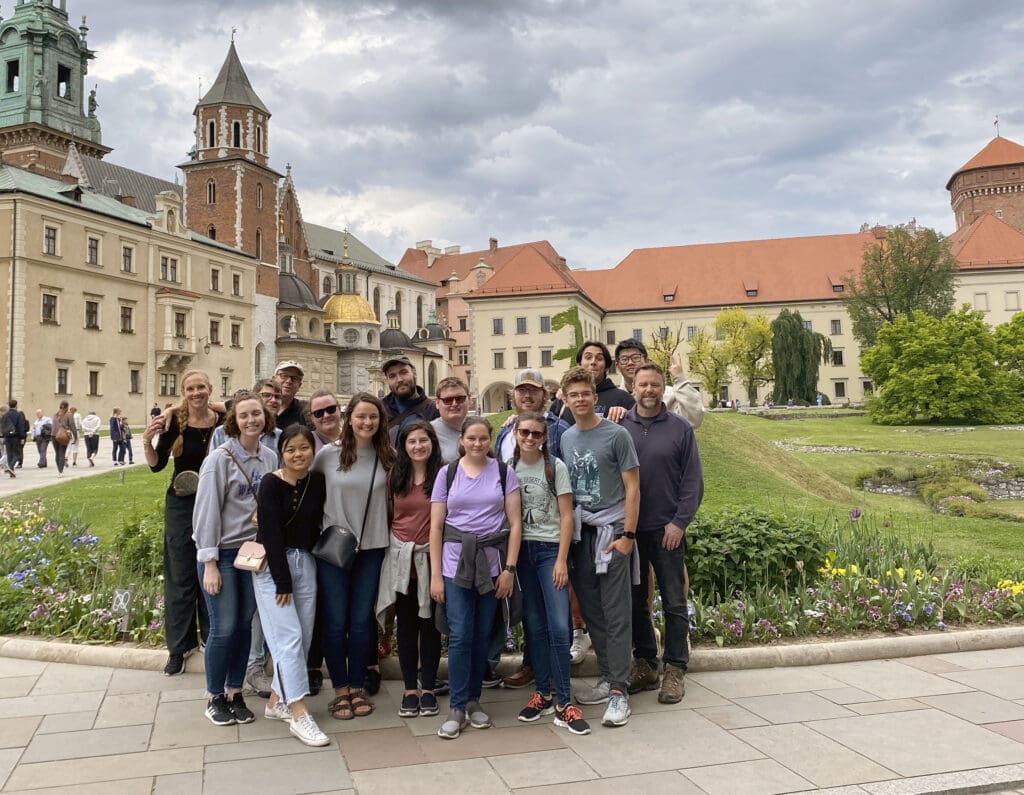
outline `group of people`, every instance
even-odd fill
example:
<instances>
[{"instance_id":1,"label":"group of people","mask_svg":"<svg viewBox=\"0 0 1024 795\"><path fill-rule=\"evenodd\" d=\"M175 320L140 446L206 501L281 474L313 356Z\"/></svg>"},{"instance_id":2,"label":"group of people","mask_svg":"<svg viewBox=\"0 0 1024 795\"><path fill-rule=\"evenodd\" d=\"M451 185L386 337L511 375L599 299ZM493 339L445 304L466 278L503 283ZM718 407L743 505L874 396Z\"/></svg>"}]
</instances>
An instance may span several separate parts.
<instances>
[{"instance_id":1,"label":"group of people","mask_svg":"<svg viewBox=\"0 0 1024 795\"><path fill-rule=\"evenodd\" d=\"M304 701L321 687L324 661L334 690L327 709L332 719L351 720L372 714L378 631L393 614L403 686L400 717L437 716L442 635L448 635L449 712L436 733L447 740L492 723L480 700L511 626L522 620L526 646L518 684L535 686L518 719L531 723L546 715L575 735L592 731L572 697L570 677L573 643L586 636L594 648L601 676L597 686L576 688L577 704L606 704L601 724L618 727L629 721L629 693L661 687L658 699L671 704L683 698L688 625L685 584L685 531L703 495L703 479L693 429L701 420L700 396L676 372L671 383L638 341L627 341L612 355L601 342L585 342L560 385L560 398L545 412L545 382L535 369L517 372L513 392L516 411L496 436L486 418L469 415L469 387L456 377L439 382L434 400L426 396L410 360L397 356L382 365L391 392L382 400L368 392L354 395L343 412L333 392L315 391L306 404L296 397L305 374L300 364L282 361L272 378L222 404L211 403L209 378L199 370L184 374L181 404L152 418L143 435L143 451L153 472L174 464L165 504L165 622L169 654L165 674L181 673L188 655L205 641L208 719L221 726L255 720L242 695L247 673L264 662L264 643L273 662L264 717L288 722L292 734L309 746L329 743ZM661 592L666 631L662 661L650 612L651 571ZM610 382L614 360L627 388Z\"/></svg>"}]
</instances>

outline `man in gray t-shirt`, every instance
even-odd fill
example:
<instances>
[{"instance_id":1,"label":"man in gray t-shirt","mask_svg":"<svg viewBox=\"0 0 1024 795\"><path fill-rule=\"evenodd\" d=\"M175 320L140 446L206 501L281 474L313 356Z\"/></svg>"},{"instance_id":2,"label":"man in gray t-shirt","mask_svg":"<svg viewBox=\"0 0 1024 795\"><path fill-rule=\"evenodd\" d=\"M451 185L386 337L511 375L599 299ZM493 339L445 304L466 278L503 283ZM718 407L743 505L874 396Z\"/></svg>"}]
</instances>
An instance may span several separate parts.
<instances>
[{"instance_id":1,"label":"man in gray t-shirt","mask_svg":"<svg viewBox=\"0 0 1024 795\"><path fill-rule=\"evenodd\" d=\"M577 688L576 699L581 704L608 703L602 722L606 726L625 726L630 715L627 687L631 666L632 626L631 617L632 558L639 508L639 465L633 441L626 429L595 414L596 393L591 372L579 366L568 371L561 381L562 394L575 419L575 425L563 433L561 444L563 456L568 468L576 506L582 511L583 521L580 540L572 546L571 578L593 644L602 678L595 688Z\"/></svg>"},{"instance_id":2,"label":"man in gray t-shirt","mask_svg":"<svg viewBox=\"0 0 1024 795\"><path fill-rule=\"evenodd\" d=\"M465 383L456 377L449 377L442 380L437 387L435 404L440 416L431 422L440 443L442 456L445 463L452 463L459 458L458 448L463 424L468 414L469 389Z\"/></svg>"}]
</instances>

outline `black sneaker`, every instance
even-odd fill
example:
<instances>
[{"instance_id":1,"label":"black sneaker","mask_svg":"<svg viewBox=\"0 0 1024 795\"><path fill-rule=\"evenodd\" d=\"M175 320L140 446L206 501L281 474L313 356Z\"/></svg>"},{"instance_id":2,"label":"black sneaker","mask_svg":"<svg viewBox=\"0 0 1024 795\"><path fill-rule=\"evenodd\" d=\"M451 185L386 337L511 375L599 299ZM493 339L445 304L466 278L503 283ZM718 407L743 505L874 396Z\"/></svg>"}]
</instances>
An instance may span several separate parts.
<instances>
[{"instance_id":1,"label":"black sneaker","mask_svg":"<svg viewBox=\"0 0 1024 795\"><path fill-rule=\"evenodd\" d=\"M314 696L318 695L323 685L324 677L322 671L319 669L312 669L308 671L309 687L310 695Z\"/></svg>"},{"instance_id":2,"label":"black sneaker","mask_svg":"<svg viewBox=\"0 0 1024 795\"><path fill-rule=\"evenodd\" d=\"M439 710L437 700L434 693L426 692L420 696L419 703L419 715L423 717L435 716L439 714Z\"/></svg>"},{"instance_id":3,"label":"black sneaker","mask_svg":"<svg viewBox=\"0 0 1024 795\"><path fill-rule=\"evenodd\" d=\"M368 668L366 672L364 684L364 689L366 693L372 696L377 694L381 688L382 677L379 668Z\"/></svg>"},{"instance_id":4,"label":"black sneaker","mask_svg":"<svg viewBox=\"0 0 1024 795\"><path fill-rule=\"evenodd\" d=\"M194 649L183 654L175 653L169 653L163 672L165 676L174 676L184 673L185 669L185 659L192 654Z\"/></svg>"},{"instance_id":5,"label":"black sneaker","mask_svg":"<svg viewBox=\"0 0 1024 795\"><path fill-rule=\"evenodd\" d=\"M255 715L246 705L241 692L234 694L229 703L229 709L237 724L245 724L252 723L255 719Z\"/></svg>"},{"instance_id":6,"label":"black sneaker","mask_svg":"<svg viewBox=\"0 0 1024 795\"><path fill-rule=\"evenodd\" d=\"M443 696L449 694L449 684L447 679L435 679L435 686L433 690L434 695L439 696ZM422 680L418 678L416 686L422 690L423 688Z\"/></svg>"},{"instance_id":7,"label":"black sneaker","mask_svg":"<svg viewBox=\"0 0 1024 795\"><path fill-rule=\"evenodd\" d=\"M503 687L504 677L498 674L488 667L485 671L482 683L482 687L486 689L495 689Z\"/></svg>"},{"instance_id":8,"label":"black sneaker","mask_svg":"<svg viewBox=\"0 0 1024 795\"><path fill-rule=\"evenodd\" d=\"M209 700L205 713L207 718L216 725L223 726L233 725L238 721L232 711L226 696L221 694L215 696Z\"/></svg>"},{"instance_id":9,"label":"black sneaker","mask_svg":"<svg viewBox=\"0 0 1024 795\"><path fill-rule=\"evenodd\" d=\"M417 717L420 713L420 699L415 693L403 695L402 701L398 711L398 716L403 718L408 717Z\"/></svg>"},{"instance_id":10,"label":"black sneaker","mask_svg":"<svg viewBox=\"0 0 1024 795\"><path fill-rule=\"evenodd\" d=\"M525 707L518 713L518 720L525 722L533 722L537 720L542 716L551 714L554 710L554 705L551 699L535 692Z\"/></svg>"}]
</instances>

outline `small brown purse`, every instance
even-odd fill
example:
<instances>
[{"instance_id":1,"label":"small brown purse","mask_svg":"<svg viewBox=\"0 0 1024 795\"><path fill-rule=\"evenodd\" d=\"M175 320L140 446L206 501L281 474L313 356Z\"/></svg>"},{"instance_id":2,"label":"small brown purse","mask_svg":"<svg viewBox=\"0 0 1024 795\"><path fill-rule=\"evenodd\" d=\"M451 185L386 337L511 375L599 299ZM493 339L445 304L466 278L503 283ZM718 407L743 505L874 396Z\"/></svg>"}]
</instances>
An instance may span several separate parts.
<instances>
[{"instance_id":1,"label":"small brown purse","mask_svg":"<svg viewBox=\"0 0 1024 795\"><path fill-rule=\"evenodd\" d=\"M233 565L238 569L255 573L263 572L267 567L267 554L264 545L253 540L244 542L239 549Z\"/></svg>"}]
</instances>

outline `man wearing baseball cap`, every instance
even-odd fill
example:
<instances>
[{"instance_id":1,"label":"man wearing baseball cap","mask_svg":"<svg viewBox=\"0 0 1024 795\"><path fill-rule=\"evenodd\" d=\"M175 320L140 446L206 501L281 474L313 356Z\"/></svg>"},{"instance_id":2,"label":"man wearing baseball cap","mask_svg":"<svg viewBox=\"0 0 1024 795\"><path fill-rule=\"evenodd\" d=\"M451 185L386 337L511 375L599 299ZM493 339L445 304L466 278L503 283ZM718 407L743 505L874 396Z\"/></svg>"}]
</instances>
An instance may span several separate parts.
<instances>
[{"instance_id":1,"label":"man wearing baseball cap","mask_svg":"<svg viewBox=\"0 0 1024 795\"><path fill-rule=\"evenodd\" d=\"M297 399L296 395L301 387L304 377L304 369L297 361L282 361L277 365L274 375L274 381L280 385L282 394L281 401L281 407L276 418L276 427L283 429L293 424L304 424L305 402Z\"/></svg>"},{"instance_id":2,"label":"man wearing baseball cap","mask_svg":"<svg viewBox=\"0 0 1024 795\"><path fill-rule=\"evenodd\" d=\"M416 369L410 360L401 354L387 359L381 368L391 390L382 400L388 414L389 430L392 443L396 441L401 428L407 423L417 419L422 419L429 422L440 416L435 404L426 395L422 387L418 386Z\"/></svg>"},{"instance_id":3,"label":"man wearing baseball cap","mask_svg":"<svg viewBox=\"0 0 1024 795\"><path fill-rule=\"evenodd\" d=\"M516 412L499 431L495 443L495 450L499 460L506 461L511 459L515 444L516 417L527 410L544 413L548 428L547 438L552 454L557 457L561 458L560 440L562 433L569 427L568 423L545 409L547 394L542 373L535 369L524 369L517 372L514 378L513 403Z\"/></svg>"}]
</instances>

